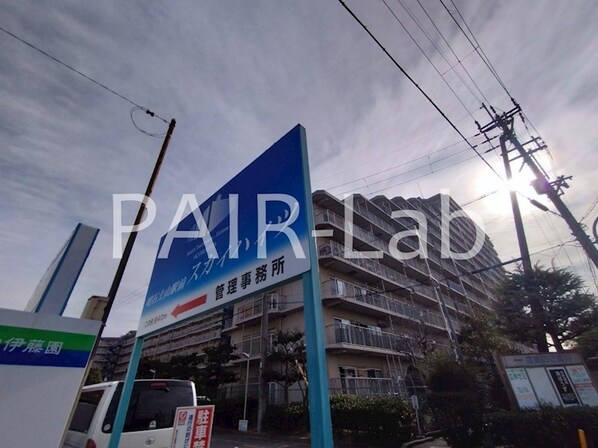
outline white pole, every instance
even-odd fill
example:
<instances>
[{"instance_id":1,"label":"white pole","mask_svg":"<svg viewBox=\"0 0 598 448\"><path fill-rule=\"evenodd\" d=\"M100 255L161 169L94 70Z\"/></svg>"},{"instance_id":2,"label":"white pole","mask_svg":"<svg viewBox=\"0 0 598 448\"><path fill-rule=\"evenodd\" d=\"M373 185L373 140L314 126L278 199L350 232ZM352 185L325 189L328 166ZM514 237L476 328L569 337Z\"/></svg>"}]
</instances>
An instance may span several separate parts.
<instances>
[{"instance_id":1,"label":"white pole","mask_svg":"<svg viewBox=\"0 0 598 448\"><path fill-rule=\"evenodd\" d=\"M243 416L243 420L246 420L247 403L248 391L249 370L249 354L245 352L241 354L247 358L247 359L245 386L244 407Z\"/></svg>"}]
</instances>

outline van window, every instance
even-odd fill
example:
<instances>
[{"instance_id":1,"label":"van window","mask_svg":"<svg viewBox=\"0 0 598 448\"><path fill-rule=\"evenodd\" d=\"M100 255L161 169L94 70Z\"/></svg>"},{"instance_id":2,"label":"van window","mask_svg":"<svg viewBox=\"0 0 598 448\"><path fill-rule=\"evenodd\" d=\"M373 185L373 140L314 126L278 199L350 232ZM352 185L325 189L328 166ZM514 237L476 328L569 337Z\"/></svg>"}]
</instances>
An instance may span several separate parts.
<instances>
[{"instance_id":1,"label":"van window","mask_svg":"<svg viewBox=\"0 0 598 448\"><path fill-rule=\"evenodd\" d=\"M193 406L193 391L189 383L164 381L156 382L135 382L124 425L123 432L141 431L173 427L176 408L184 406ZM102 432L111 433L123 385L119 383L111 402L102 426Z\"/></svg>"},{"instance_id":2,"label":"van window","mask_svg":"<svg viewBox=\"0 0 598 448\"><path fill-rule=\"evenodd\" d=\"M85 391L81 393L76 409L69 427L69 430L83 433L87 433L96 410L104 392L103 390L94 390L92 391Z\"/></svg>"}]
</instances>

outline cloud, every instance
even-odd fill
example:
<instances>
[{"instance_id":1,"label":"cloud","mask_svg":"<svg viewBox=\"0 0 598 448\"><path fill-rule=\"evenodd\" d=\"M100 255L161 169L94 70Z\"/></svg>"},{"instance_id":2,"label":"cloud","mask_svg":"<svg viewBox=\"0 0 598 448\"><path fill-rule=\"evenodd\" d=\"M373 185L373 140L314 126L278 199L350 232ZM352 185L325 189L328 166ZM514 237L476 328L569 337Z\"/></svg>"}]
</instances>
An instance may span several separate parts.
<instances>
[{"instance_id":1,"label":"cloud","mask_svg":"<svg viewBox=\"0 0 598 448\"><path fill-rule=\"evenodd\" d=\"M106 1L101 3L47 2L43 9L21 2L6 4L0 24L167 119L177 118L177 126L153 194L159 211L154 225L141 232L120 289L118 313L110 320L109 334L120 334L135 326L160 236L167 230L182 193L195 193L200 203L297 123L306 126L314 188L331 188L336 194L352 188L363 193L411 196L434 195L442 188L450 188L458 201L468 201L489 192L495 181L481 182L495 175L461 142L459 136L408 81L338 3L317 1L283 2L264 0L248 2L155 3ZM112 258L112 193L143 192L162 141L139 133L128 118L131 105L2 33L0 37L0 79L6 88L0 93L0 192L2 199L0 278L3 285L1 306L23 308L42 274L78 221L99 227L102 231L73 295L69 311L76 315L90 295L107 293L117 263ZM592 25L598 17L598 7L590 0L570 4L549 2L456 2L497 71L551 147L555 172L574 175L573 187L564 199L580 217L595 199L592 175L597 163L593 117L597 104L595 38ZM490 119L480 108L481 94L467 76L471 75L486 97L502 111L512 107L509 99L440 4L423 4L461 61L453 70L406 14L399 15L469 110L465 109L382 3L348 2L371 30L468 138L478 132L474 120L484 124ZM469 206L482 215L502 257L517 253L510 216L498 211L492 195ZM539 249L569 238L569 231L556 220L534 210L526 215L532 246ZM404 1L449 61L457 61L416 2ZM135 121L150 132L163 132L167 125L136 112ZM547 251L569 264L565 250L578 267L577 255L569 248ZM487 153L486 158L502 173L500 159ZM125 215L131 221L136 209L133 204ZM509 202L499 202L508 212ZM389 3L399 13L399 4Z\"/></svg>"}]
</instances>

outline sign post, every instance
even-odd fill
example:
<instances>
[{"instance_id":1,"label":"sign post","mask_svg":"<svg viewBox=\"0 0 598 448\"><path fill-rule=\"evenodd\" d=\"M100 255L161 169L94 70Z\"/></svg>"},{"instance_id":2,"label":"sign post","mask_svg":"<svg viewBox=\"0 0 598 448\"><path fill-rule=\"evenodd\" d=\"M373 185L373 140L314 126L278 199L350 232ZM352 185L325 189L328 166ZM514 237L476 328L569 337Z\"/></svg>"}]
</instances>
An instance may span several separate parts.
<instances>
[{"instance_id":1,"label":"sign post","mask_svg":"<svg viewBox=\"0 0 598 448\"><path fill-rule=\"evenodd\" d=\"M202 314L300 278L303 279L311 425L313 447L332 448L332 434L325 349L317 254L312 235L314 224L305 129L297 125L202 204L198 205L194 195L183 195L170 230L161 240L138 329L136 343L125 385L110 447L116 448L118 441L116 433L119 416L128 403L126 391L128 382L132 383L141 351L142 337L181 323L190 318Z\"/></svg>"},{"instance_id":2,"label":"sign post","mask_svg":"<svg viewBox=\"0 0 598 448\"><path fill-rule=\"evenodd\" d=\"M0 433L2 437L2 446L19 447L62 446L62 440L70 419L71 411L85 377L89 357L100 327L100 322L46 314L0 309Z\"/></svg>"},{"instance_id":3,"label":"sign post","mask_svg":"<svg viewBox=\"0 0 598 448\"><path fill-rule=\"evenodd\" d=\"M174 430L171 448L191 448L202 447L209 448L210 444L214 415L214 405L205 405L207 406L189 407L183 407L177 408L174 423Z\"/></svg>"},{"instance_id":4,"label":"sign post","mask_svg":"<svg viewBox=\"0 0 598 448\"><path fill-rule=\"evenodd\" d=\"M538 408L543 403L564 407L581 405L590 406L598 406L598 393L581 355L574 352L569 351L557 353L539 353L515 355L496 355L495 359L502 379L505 384L512 404L522 409Z\"/></svg>"}]
</instances>

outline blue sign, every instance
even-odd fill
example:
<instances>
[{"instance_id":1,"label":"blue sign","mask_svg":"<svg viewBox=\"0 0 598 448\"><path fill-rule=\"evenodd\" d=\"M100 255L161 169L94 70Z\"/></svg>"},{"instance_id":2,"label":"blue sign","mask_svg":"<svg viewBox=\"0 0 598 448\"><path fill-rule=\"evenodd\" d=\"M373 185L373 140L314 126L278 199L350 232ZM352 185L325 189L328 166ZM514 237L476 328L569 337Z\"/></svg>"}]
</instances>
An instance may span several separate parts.
<instances>
[{"instance_id":1,"label":"blue sign","mask_svg":"<svg viewBox=\"0 0 598 448\"><path fill-rule=\"evenodd\" d=\"M310 270L309 238L311 230L308 225L307 207L311 207L311 197L306 197L305 178L306 156L305 132L299 124L197 208L194 195L184 195L177 212L182 218L187 210L193 210L161 239L138 330L138 335L150 333L187 318L208 311L288 280Z\"/></svg>"}]
</instances>

